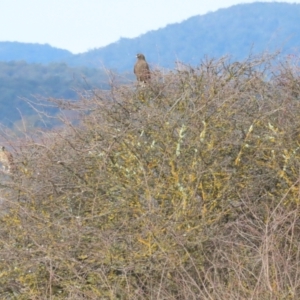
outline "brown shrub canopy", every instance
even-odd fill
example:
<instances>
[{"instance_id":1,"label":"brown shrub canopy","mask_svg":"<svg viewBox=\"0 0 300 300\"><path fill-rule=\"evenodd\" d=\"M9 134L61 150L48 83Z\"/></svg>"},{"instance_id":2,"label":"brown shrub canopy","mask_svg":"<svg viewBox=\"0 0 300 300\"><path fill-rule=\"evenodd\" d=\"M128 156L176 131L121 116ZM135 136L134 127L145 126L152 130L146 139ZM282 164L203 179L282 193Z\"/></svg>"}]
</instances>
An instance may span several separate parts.
<instances>
[{"instance_id":1,"label":"brown shrub canopy","mask_svg":"<svg viewBox=\"0 0 300 300\"><path fill-rule=\"evenodd\" d=\"M135 90L131 85L113 87L111 91L96 91L93 99L84 99L67 107L81 113L80 124L75 126L67 122L63 130L42 133L37 140L26 138L14 154L19 173L3 181L2 192L3 211L0 221L0 284L3 296L21 299L296 299L300 296L299 266L299 235L300 105L299 99L300 87L298 61L277 62L271 57L260 56L238 63L231 63L226 59L205 61L197 68L188 67L162 75L160 71L154 72L151 83L146 87Z\"/></svg>"}]
</instances>

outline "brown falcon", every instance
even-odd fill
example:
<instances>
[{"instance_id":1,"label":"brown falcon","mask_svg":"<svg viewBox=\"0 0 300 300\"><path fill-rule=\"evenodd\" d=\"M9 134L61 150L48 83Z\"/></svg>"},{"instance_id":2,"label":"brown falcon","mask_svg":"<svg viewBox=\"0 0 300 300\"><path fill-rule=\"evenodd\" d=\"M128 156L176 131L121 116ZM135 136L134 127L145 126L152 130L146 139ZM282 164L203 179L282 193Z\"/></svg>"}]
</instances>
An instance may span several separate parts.
<instances>
[{"instance_id":1,"label":"brown falcon","mask_svg":"<svg viewBox=\"0 0 300 300\"><path fill-rule=\"evenodd\" d=\"M144 83L145 83L150 80L150 69L148 63L147 63L144 55L140 53L136 55L137 59L137 61L135 64L134 69L134 73L136 76L138 81Z\"/></svg>"}]
</instances>

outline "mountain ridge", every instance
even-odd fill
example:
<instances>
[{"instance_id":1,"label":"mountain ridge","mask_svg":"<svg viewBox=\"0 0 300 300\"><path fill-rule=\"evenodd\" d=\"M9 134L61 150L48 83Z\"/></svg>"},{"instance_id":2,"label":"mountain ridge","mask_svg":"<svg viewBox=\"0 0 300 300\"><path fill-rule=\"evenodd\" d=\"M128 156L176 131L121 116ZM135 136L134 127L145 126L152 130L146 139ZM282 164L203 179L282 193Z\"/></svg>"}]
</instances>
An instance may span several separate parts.
<instances>
[{"instance_id":1,"label":"mountain ridge","mask_svg":"<svg viewBox=\"0 0 300 300\"><path fill-rule=\"evenodd\" d=\"M73 55L70 51L54 47L48 44L31 43L27 43L6 41L0 41L0 61L6 61L4 62L24 60L28 63L46 63L57 62L66 58Z\"/></svg>"},{"instance_id":2,"label":"mountain ridge","mask_svg":"<svg viewBox=\"0 0 300 300\"><path fill-rule=\"evenodd\" d=\"M29 62L41 63L64 62L72 66L82 66L111 69L118 72L131 72L135 59L135 53L140 52L145 54L148 61L154 66L158 65L167 68L173 68L176 61L181 61L187 64L198 65L205 56L216 58L226 55L230 55L237 60L243 59L251 53L260 53L266 50L272 52L280 49L284 53L298 51L300 36L300 4L295 4L275 2L271 3L257 2L248 4L239 4L202 15L193 16L179 23L170 24L162 28L145 33L135 38L121 38L117 41L106 46L78 54L73 54L67 50L53 48L51 53L43 56L43 51L50 50L46 45L42 45L40 52L36 49L31 56L31 60L21 50L12 52L20 56L3 57L4 42L0 43L0 61L19 60L25 60ZM32 45L37 47L37 43Z\"/></svg>"},{"instance_id":3,"label":"mountain ridge","mask_svg":"<svg viewBox=\"0 0 300 300\"><path fill-rule=\"evenodd\" d=\"M148 61L153 64L168 68L173 68L176 60L189 64L196 65L205 57L213 57L217 58L226 55L230 55L237 60L244 59L251 53L255 54L265 51L273 52L279 50L285 53L296 50L299 45L300 37L300 4L255 2L250 4L239 4L202 15L193 16L182 22L170 24L158 30L153 30L132 39L122 38L118 41L109 45L80 54L74 55L68 59L68 64L98 66L102 63L108 68L123 71L130 70L135 61L135 53L142 52L146 55Z\"/></svg>"}]
</instances>

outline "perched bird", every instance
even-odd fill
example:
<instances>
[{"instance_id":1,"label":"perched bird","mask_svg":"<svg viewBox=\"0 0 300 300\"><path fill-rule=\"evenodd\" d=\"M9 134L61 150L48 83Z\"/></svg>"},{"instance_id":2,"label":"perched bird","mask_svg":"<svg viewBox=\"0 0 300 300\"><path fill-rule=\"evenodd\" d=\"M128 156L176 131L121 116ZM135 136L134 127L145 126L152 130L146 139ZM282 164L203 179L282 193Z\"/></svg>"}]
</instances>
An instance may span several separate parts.
<instances>
[{"instance_id":1,"label":"perched bird","mask_svg":"<svg viewBox=\"0 0 300 300\"><path fill-rule=\"evenodd\" d=\"M2 165L2 171L4 171L6 173L10 173L14 171L15 170L15 166L13 156L10 152L6 150L4 146L2 146L0 152L0 165Z\"/></svg>"},{"instance_id":2,"label":"perched bird","mask_svg":"<svg viewBox=\"0 0 300 300\"><path fill-rule=\"evenodd\" d=\"M137 59L137 61L134 66L134 73L136 76L138 81L144 83L145 83L150 80L150 69L148 63L147 63L144 55L139 53L139 54L136 55Z\"/></svg>"}]
</instances>

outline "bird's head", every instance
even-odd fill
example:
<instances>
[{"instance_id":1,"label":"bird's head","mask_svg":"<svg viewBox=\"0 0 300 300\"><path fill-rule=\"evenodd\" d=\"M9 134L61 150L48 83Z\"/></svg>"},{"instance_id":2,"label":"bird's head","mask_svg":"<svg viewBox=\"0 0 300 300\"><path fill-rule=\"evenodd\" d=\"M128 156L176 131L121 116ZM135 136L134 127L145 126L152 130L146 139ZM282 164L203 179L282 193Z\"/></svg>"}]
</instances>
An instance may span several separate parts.
<instances>
[{"instance_id":1,"label":"bird's head","mask_svg":"<svg viewBox=\"0 0 300 300\"><path fill-rule=\"evenodd\" d=\"M144 60L145 60L145 56L143 54L139 53L135 56L139 59Z\"/></svg>"}]
</instances>

